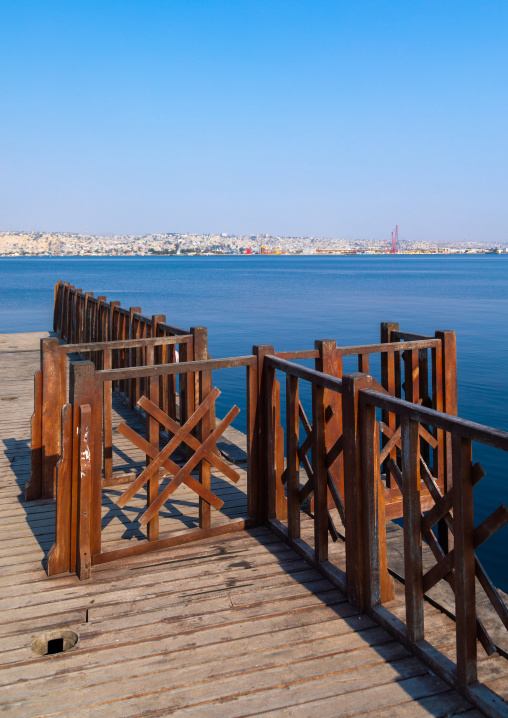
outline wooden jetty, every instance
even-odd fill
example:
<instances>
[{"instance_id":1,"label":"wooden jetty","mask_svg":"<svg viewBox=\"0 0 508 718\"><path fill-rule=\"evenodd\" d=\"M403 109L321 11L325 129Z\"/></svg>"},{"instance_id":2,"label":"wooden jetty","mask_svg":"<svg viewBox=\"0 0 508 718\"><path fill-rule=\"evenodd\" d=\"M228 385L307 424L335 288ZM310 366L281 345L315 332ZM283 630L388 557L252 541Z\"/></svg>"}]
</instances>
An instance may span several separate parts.
<instances>
[{"instance_id":1,"label":"wooden jetty","mask_svg":"<svg viewBox=\"0 0 508 718\"><path fill-rule=\"evenodd\" d=\"M0 335L1 544L0 548L0 707L6 716L320 716L508 716L508 657L506 597L491 584L473 550L508 521L504 505L475 527L471 491L484 472L471 456L474 441L508 451L508 434L457 418L454 334L446 331L429 338L401 332L396 324L383 324L380 344L339 348L334 341L318 341L313 349L277 353L274 347L257 346L248 357L210 358L204 328L185 330L169 325L163 316L150 317L59 281L55 289L55 322L52 333ZM247 435L230 426L238 407L216 418L213 370L244 366L246 371ZM357 356L359 373L344 374L342 361ZM368 373L379 358L380 382ZM315 369L302 366L301 359L314 359ZM403 529L390 520L404 517Z\"/></svg>"}]
</instances>

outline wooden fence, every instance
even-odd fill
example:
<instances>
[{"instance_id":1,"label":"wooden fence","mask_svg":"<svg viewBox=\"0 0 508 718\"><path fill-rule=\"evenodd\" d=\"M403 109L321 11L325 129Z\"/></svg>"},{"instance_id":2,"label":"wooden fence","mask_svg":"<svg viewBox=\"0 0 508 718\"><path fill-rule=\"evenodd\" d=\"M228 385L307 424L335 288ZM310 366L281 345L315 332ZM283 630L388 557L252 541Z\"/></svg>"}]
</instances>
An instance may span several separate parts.
<instances>
[{"instance_id":1,"label":"wooden fence","mask_svg":"<svg viewBox=\"0 0 508 718\"><path fill-rule=\"evenodd\" d=\"M489 656L497 649L476 611L476 582L484 590L493 610L508 630L508 611L474 551L508 522L508 508L503 504L476 527L474 523L473 487L486 475L480 464L472 461L472 442L483 444L508 452L508 433L481 425L392 396L370 376L360 373L346 375L341 380L269 354L264 357L263 384L264 430L260 452L265 461L268 526L347 595L351 604L366 612L442 678L458 689L489 715L506 715L502 701L478 683L477 638ZM401 620L382 605L393 597L386 553L387 474L381 472L385 464L402 498L405 580L405 620ZM452 662L426 640L423 604L425 594L440 581L446 581L455 595L456 661ZM312 462L310 482L314 497L314 538L312 547L300 537L302 487L300 481L299 427L302 417L299 408L299 382L312 384ZM280 473L275 441L278 419L273 400L276 370L286 377L286 469ZM327 498L331 494L345 528L346 572L329 562L329 538L334 538ZM326 441L332 395L341 396L343 431L331 448ZM452 450L444 458L451 471L444 489L435 473L441 464L438 447L432 440L437 431L443 433L445 447ZM341 452L344 462L344 497L335 492L329 469ZM395 456L381 441L386 418L395 418L399 427L392 435ZM422 540L430 547L436 563L424 572L422 554ZM434 464L429 464L429 447L434 450Z\"/></svg>"},{"instance_id":2,"label":"wooden fence","mask_svg":"<svg viewBox=\"0 0 508 718\"><path fill-rule=\"evenodd\" d=\"M139 307L122 308L117 301L108 302L106 297L94 297L92 292L84 292L60 281L55 286L54 318L53 327L63 344L56 338L41 339L41 368L34 376L34 410L31 429L31 477L25 489L26 500L51 498L55 496L55 468L60 456L61 426L61 410L68 398L67 357L74 354L91 360L98 369L120 368L158 364L172 364L179 360L192 361L195 357L203 359L208 358L206 329L200 327L187 330L166 323L164 315L143 316ZM174 419L186 418L193 405L196 388L188 383L186 376L177 387L176 375L161 376L160 399L162 409ZM145 391L144 379L135 378L131 380L119 380L107 388L104 399L104 413L111 413L112 391L117 392L132 409ZM105 448L104 465L104 478L112 479L111 451L109 442Z\"/></svg>"},{"instance_id":3,"label":"wooden fence","mask_svg":"<svg viewBox=\"0 0 508 718\"><path fill-rule=\"evenodd\" d=\"M436 332L434 338L402 332L396 324L382 324L380 344L339 348L334 340L317 341L313 350L276 352L272 345L255 346L250 356L209 359L206 329L198 327L186 332L120 307L101 298L94 299L62 282L55 289L55 329L68 344L60 346L55 338L42 343L42 371L36 375L36 410L31 447L48 461L45 469L33 475L29 492L37 493L37 485L56 497L56 541L48 556L48 573L76 572L82 579L89 578L93 565L263 524L269 527L345 593L357 610L366 611L440 676L493 716L503 713L477 682L477 637L488 654L497 649L476 612L475 580L481 585L500 620L508 628L507 609L475 554L475 549L508 522L508 509L503 505L475 528L472 487L485 476L482 467L471 460L473 441L508 452L508 433L457 418L455 333ZM247 517L214 525L212 510L223 503L212 491L210 473L212 465L233 483L238 479L237 469L218 454L215 443L240 411L236 405L217 423L213 409L219 391L213 384L212 371L240 367L246 369L247 446ZM103 546L101 525L102 491L113 483L125 487L115 503L122 508L145 484L147 504L139 523L147 529L145 538L113 550ZM146 436L141 436L125 423L116 429L146 456L146 465L138 475L113 476L111 398L115 389L146 414ZM455 594L457 656L454 663L426 641L423 614L424 594L439 581L446 581ZM403 518L405 576L405 621L395 617L386 605L394 594L386 556L386 521L398 517ZM199 527L165 536L160 534L159 517L163 505L183 483L199 496ZM329 543L345 537L346 571L330 562ZM312 546L301 538L301 511L305 505L312 517L314 531ZM71 362L68 390L65 380L67 356L78 351L91 359ZM436 564L423 571L422 540L429 546ZM187 445L186 462L179 466L171 457L178 444ZM309 418L300 397L303 384L310 390L312 412ZM356 357L358 373L344 373L343 365L348 357ZM380 360L380 382L369 374L375 356ZM315 360L314 370L298 363L302 360ZM174 347L179 346L182 361L175 362ZM168 484L161 484L161 469L169 475ZM168 432L162 449L161 432ZM277 378L284 377L285 392Z\"/></svg>"}]
</instances>

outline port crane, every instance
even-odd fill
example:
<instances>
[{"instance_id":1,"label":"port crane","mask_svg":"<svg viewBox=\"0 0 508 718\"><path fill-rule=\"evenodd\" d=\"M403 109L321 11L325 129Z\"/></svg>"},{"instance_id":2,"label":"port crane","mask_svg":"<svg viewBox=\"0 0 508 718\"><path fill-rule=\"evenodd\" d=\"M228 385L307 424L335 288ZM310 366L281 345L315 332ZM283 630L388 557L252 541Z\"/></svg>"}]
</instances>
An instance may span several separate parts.
<instances>
[{"instance_id":1,"label":"port crane","mask_svg":"<svg viewBox=\"0 0 508 718\"><path fill-rule=\"evenodd\" d=\"M389 251L390 254L397 253L398 233L398 226L397 224L395 228L391 233L391 245L387 243L387 247Z\"/></svg>"}]
</instances>

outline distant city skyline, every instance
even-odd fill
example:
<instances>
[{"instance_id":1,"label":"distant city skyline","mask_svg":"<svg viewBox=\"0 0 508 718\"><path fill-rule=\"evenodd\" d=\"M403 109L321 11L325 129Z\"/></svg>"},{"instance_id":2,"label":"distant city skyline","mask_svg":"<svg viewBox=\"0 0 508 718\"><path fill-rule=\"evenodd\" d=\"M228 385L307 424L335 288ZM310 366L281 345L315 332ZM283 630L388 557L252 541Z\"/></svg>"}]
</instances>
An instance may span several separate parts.
<instances>
[{"instance_id":1,"label":"distant city skyline","mask_svg":"<svg viewBox=\"0 0 508 718\"><path fill-rule=\"evenodd\" d=\"M56 3L26 0L1 6L0 87L0 224L2 230L78 233L88 235L144 235L171 231L176 233L371 238L388 241L396 223L408 241L508 243L507 167L508 153L507 43L508 5L504 0L405 3L401 0L320 1L300 0L192 0L168 3L161 0Z\"/></svg>"}]
</instances>

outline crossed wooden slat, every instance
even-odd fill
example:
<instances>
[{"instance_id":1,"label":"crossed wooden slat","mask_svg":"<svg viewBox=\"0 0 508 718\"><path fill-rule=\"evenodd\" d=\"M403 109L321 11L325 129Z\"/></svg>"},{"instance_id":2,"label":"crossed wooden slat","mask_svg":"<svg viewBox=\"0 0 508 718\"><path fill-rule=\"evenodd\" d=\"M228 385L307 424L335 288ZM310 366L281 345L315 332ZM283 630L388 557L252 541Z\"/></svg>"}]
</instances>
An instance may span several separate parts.
<instances>
[{"instance_id":1,"label":"crossed wooden slat","mask_svg":"<svg viewBox=\"0 0 508 718\"><path fill-rule=\"evenodd\" d=\"M380 464L382 464L389 455L394 447L401 448L401 426L395 430L392 429L383 422L379 422L380 429L384 435L388 437L388 441L380 453ZM437 447L438 443L437 439L421 425L419 425L419 431L420 437L424 439L433 449ZM419 405L422 404L422 399L420 399L415 403Z\"/></svg>"},{"instance_id":2,"label":"crossed wooden slat","mask_svg":"<svg viewBox=\"0 0 508 718\"><path fill-rule=\"evenodd\" d=\"M313 430L300 401L299 404L299 416L306 435L306 437L298 450L298 456L299 460L302 464L308 479L300 491L300 503L303 503L307 498L311 496L314 490L314 475L307 454L312 447L313 437ZM328 453L326 458L327 472L327 485L344 525L345 517L343 504L339 494L331 476L329 469L342 452L343 440L341 435ZM328 529L333 541L337 541L340 536L336 529L334 522L329 511L327 509L328 519ZM285 478L283 474L283 482Z\"/></svg>"},{"instance_id":3,"label":"crossed wooden slat","mask_svg":"<svg viewBox=\"0 0 508 718\"><path fill-rule=\"evenodd\" d=\"M236 483L241 476L214 453L216 441L241 410L235 405L202 444L190 432L210 409L221 392L215 387L182 426L172 419L155 404L144 396L137 402L147 413L175 434L163 449L159 451L136 432L124 423L117 426L117 431L128 439L153 460L115 502L119 507L123 507L150 478L159 468L164 467L173 475L173 479L150 505L138 520L142 525L147 523L181 484L185 484L211 505L218 509L222 507L224 502L189 474L201 460L205 460L219 470ZM182 441L196 451L182 468L171 460L170 456Z\"/></svg>"},{"instance_id":4,"label":"crossed wooden slat","mask_svg":"<svg viewBox=\"0 0 508 718\"><path fill-rule=\"evenodd\" d=\"M424 460L420 456L421 472L424 482L435 503L433 508L421 516L421 533L429 546L437 563L423 575L423 592L427 592L442 579L446 580L455 594L454 549L445 554L432 529L439 521L444 520L453 535L453 517L451 513L453 505L453 486L446 494L442 494L437 482ZM505 505L501 505L486 519L474 529L473 542L475 549L508 522L508 510ZM508 630L508 610L475 554L475 573L487 596L504 625ZM476 616L477 636L488 655L492 655L496 649L481 620ZM391 457L387 462L401 493L403 490L403 475L395 461ZM486 475L480 463L472 466L471 474L473 487Z\"/></svg>"}]
</instances>

